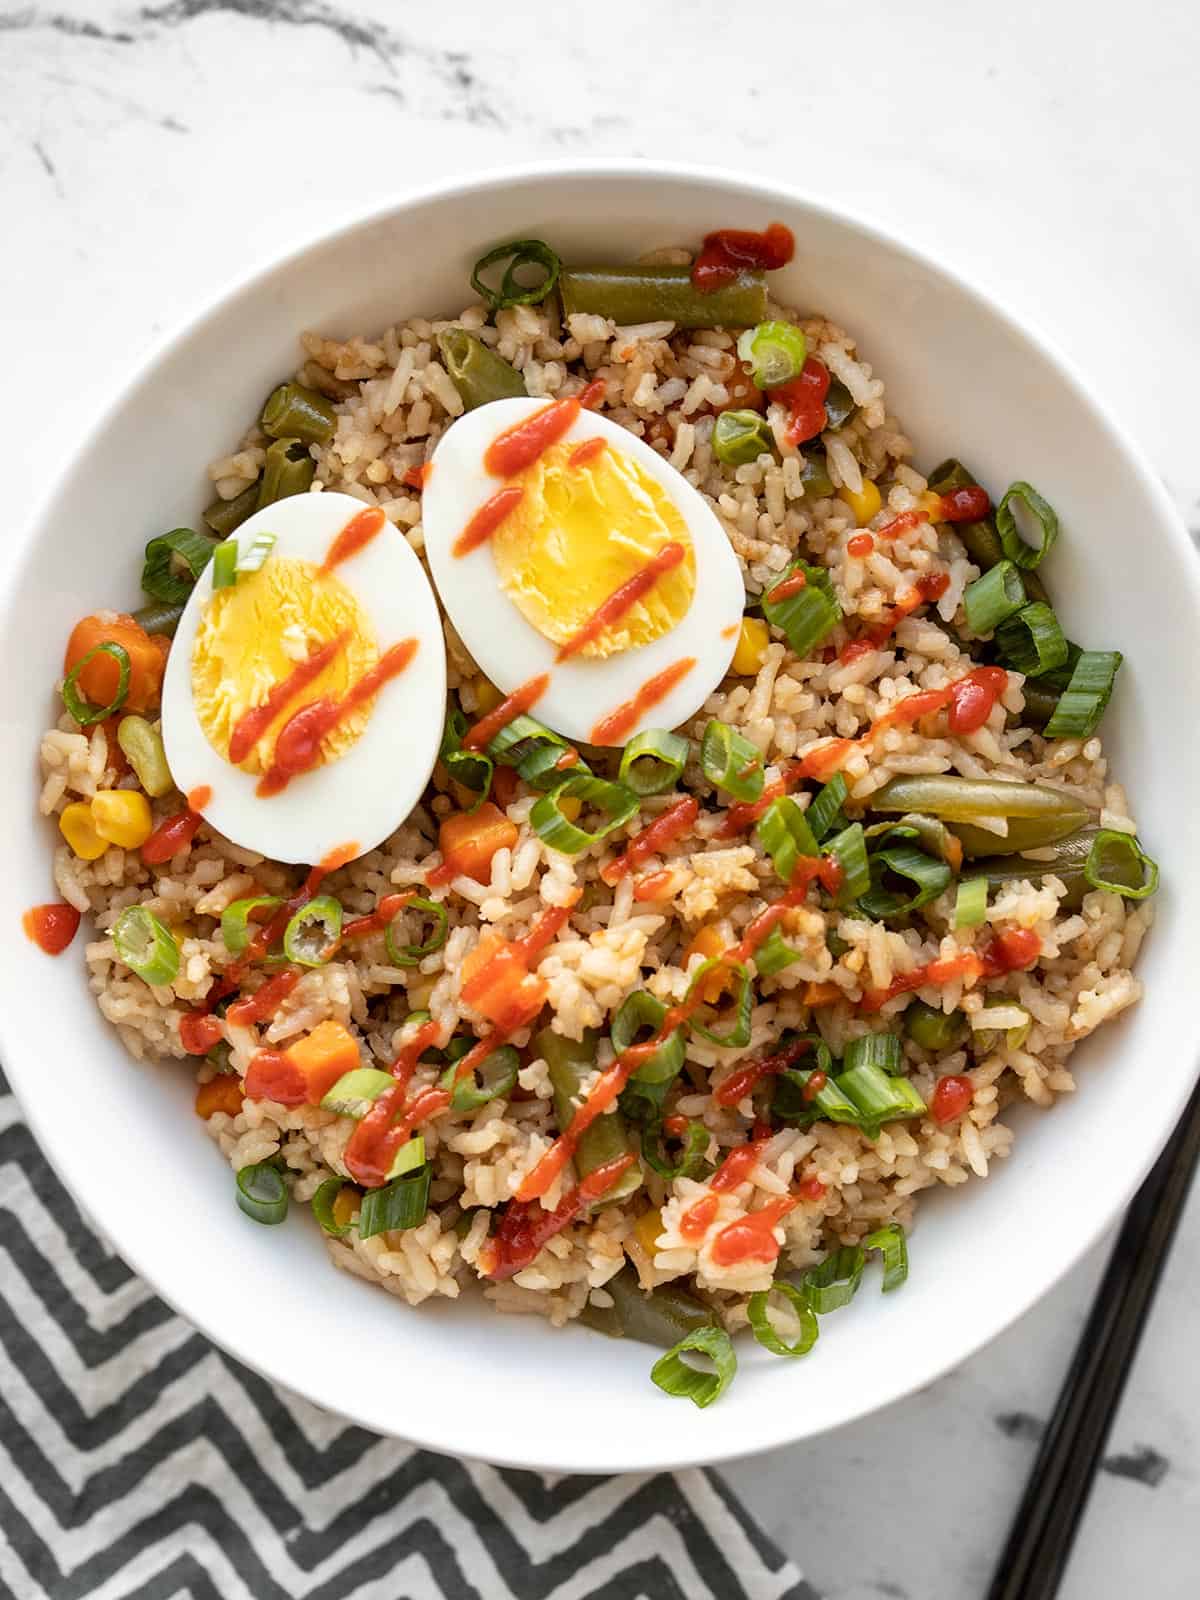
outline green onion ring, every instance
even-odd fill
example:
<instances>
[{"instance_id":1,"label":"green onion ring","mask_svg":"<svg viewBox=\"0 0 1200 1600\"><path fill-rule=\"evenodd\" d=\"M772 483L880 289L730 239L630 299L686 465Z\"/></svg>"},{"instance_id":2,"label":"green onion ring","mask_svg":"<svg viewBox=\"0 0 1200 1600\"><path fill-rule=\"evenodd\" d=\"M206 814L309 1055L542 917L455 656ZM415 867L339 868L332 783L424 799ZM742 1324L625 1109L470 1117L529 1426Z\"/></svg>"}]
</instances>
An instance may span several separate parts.
<instances>
[{"instance_id":1,"label":"green onion ring","mask_svg":"<svg viewBox=\"0 0 1200 1600\"><path fill-rule=\"evenodd\" d=\"M759 389L767 389L791 382L801 376L807 357L807 340L799 327L785 321L766 321L743 331L736 342L739 360L750 367L753 382Z\"/></svg>"},{"instance_id":2,"label":"green onion ring","mask_svg":"<svg viewBox=\"0 0 1200 1600\"><path fill-rule=\"evenodd\" d=\"M961 880L957 887L953 922L955 928L973 927L982 924L986 917L989 885L985 876Z\"/></svg>"},{"instance_id":3,"label":"green onion ring","mask_svg":"<svg viewBox=\"0 0 1200 1600\"><path fill-rule=\"evenodd\" d=\"M818 1320L803 1288L781 1279L776 1279L769 1290L757 1292L750 1297L747 1312L753 1334L758 1343L773 1354L786 1357L800 1357L809 1353L817 1341L819 1334ZM789 1344L781 1337L770 1320L769 1311L770 1296L776 1292L788 1300L800 1323L800 1330L795 1343Z\"/></svg>"},{"instance_id":4,"label":"green onion ring","mask_svg":"<svg viewBox=\"0 0 1200 1600\"><path fill-rule=\"evenodd\" d=\"M805 814L795 800L787 796L780 796L772 801L756 824L755 834L758 841L773 862L777 874L786 884L790 882L800 857L816 857L819 853L818 845Z\"/></svg>"},{"instance_id":5,"label":"green onion ring","mask_svg":"<svg viewBox=\"0 0 1200 1600\"><path fill-rule=\"evenodd\" d=\"M815 840L819 843L835 830L846 826L846 820L841 810L848 796L848 785L844 776L838 773L826 783L813 799L805 814L805 819Z\"/></svg>"},{"instance_id":6,"label":"green onion ring","mask_svg":"<svg viewBox=\"0 0 1200 1600\"><path fill-rule=\"evenodd\" d=\"M428 938L421 944L398 945L393 934L395 920L387 926L385 933L385 944L389 959L395 966L406 967L416 966L426 956L441 948L446 942L448 927L448 917L445 908L440 904L424 897L416 896L408 900L397 916L403 916L405 912L415 909L424 913L433 920L434 926Z\"/></svg>"},{"instance_id":7,"label":"green onion ring","mask_svg":"<svg viewBox=\"0 0 1200 1600\"><path fill-rule=\"evenodd\" d=\"M855 822L831 838L823 847L823 853L837 863L841 872L841 880L834 898L834 905L840 909L854 904L870 886L870 869L864 830L861 823Z\"/></svg>"},{"instance_id":8,"label":"green onion ring","mask_svg":"<svg viewBox=\"0 0 1200 1600\"><path fill-rule=\"evenodd\" d=\"M691 748L689 740L668 730L648 729L636 734L623 749L618 781L637 796L643 797L660 794L673 788L684 770Z\"/></svg>"},{"instance_id":9,"label":"green onion ring","mask_svg":"<svg viewBox=\"0 0 1200 1600\"><path fill-rule=\"evenodd\" d=\"M508 1098L517 1082L520 1060L517 1050L512 1045L503 1045L493 1051L467 1076L457 1080L458 1062L452 1061L440 1078L439 1087L451 1092L450 1110L462 1113L473 1111L496 1098Z\"/></svg>"},{"instance_id":10,"label":"green onion ring","mask_svg":"<svg viewBox=\"0 0 1200 1600\"><path fill-rule=\"evenodd\" d=\"M1058 520L1053 508L1027 482L1019 481L1011 485L996 508L995 519L1005 556L1022 569L1036 568L1053 547L1058 535ZM1019 504L1036 524L1040 538L1037 544L1027 543L1020 533L1013 506Z\"/></svg>"},{"instance_id":11,"label":"green onion ring","mask_svg":"<svg viewBox=\"0 0 1200 1600\"><path fill-rule=\"evenodd\" d=\"M347 1186L347 1180L336 1175L325 1180L314 1193L311 1200L311 1207L315 1218L325 1233L336 1238L341 1238L351 1231L354 1223L337 1224L333 1209L334 1203L342 1189Z\"/></svg>"},{"instance_id":12,"label":"green onion ring","mask_svg":"<svg viewBox=\"0 0 1200 1600\"><path fill-rule=\"evenodd\" d=\"M149 541L146 546L141 582L142 590L152 599L165 604L177 604L185 602L212 557L217 541L210 535L201 535L188 528L176 528Z\"/></svg>"},{"instance_id":13,"label":"green onion ring","mask_svg":"<svg viewBox=\"0 0 1200 1600\"><path fill-rule=\"evenodd\" d=\"M237 574L251 574L260 570L277 542L277 536L269 532L262 532L255 535L248 548L239 553L236 570Z\"/></svg>"},{"instance_id":14,"label":"green onion ring","mask_svg":"<svg viewBox=\"0 0 1200 1600\"><path fill-rule=\"evenodd\" d=\"M668 1182L681 1177L696 1178L703 1168L710 1140L709 1131L701 1121L688 1120L682 1153L677 1161L672 1164L663 1154L663 1132L661 1122L647 1123L641 1131L641 1154L643 1159L659 1177Z\"/></svg>"},{"instance_id":15,"label":"green onion ring","mask_svg":"<svg viewBox=\"0 0 1200 1600\"><path fill-rule=\"evenodd\" d=\"M774 435L765 417L759 412L748 409L726 409L717 416L712 435L713 452L719 461L728 466L748 465L754 462L763 454L772 454L775 444Z\"/></svg>"},{"instance_id":16,"label":"green onion ring","mask_svg":"<svg viewBox=\"0 0 1200 1600\"><path fill-rule=\"evenodd\" d=\"M980 636L990 634L1003 622L1027 604L1027 597L1024 582L1017 566L1011 560L1001 560L966 587L963 594L963 604L968 628L972 634Z\"/></svg>"},{"instance_id":17,"label":"green onion ring","mask_svg":"<svg viewBox=\"0 0 1200 1600\"><path fill-rule=\"evenodd\" d=\"M236 1198L239 1209L255 1222L265 1225L276 1225L283 1222L287 1214L289 1202L289 1193L283 1177L277 1166L270 1162L262 1162L241 1168L236 1175Z\"/></svg>"},{"instance_id":18,"label":"green onion ring","mask_svg":"<svg viewBox=\"0 0 1200 1600\"><path fill-rule=\"evenodd\" d=\"M421 1165L409 1171L402 1172L383 1187L369 1190L364 1194L360 1211L358 1230L360 1239L366 1239L385 1232L409 1230L424 1221L427 1208L431 1175L430 1163L423 1161Z\"/></svg>"},{"instance_id":19,"label":"green onion ring","mask_svg":"<svg viewBox=\"0 0 1200 1600\"><path fill-rule=\"evenodd\" d=\"M737 1371L737 1359L731 1339L723 1329L703 1326L694 1330L677 1343L656 1362L651 1371L651 1381L668 1395L689 1398L697 1407L705 1408L716 1400L730 1384ZM712 1360L715 1372L703 1372L682 1359L687 1351L696 1351Z\"/></svg>"},{"instance_id":20,"label":"green onion ring","mask_svg":"<svg viewBox=\"0 0 1200 1600\"><path fill-rule=\"evenodd\" d=\"M170 985L178 974L180 962L179 948L173 933L157 916L141 905L132 905L123 910L110 932L119 959L144 981L153 986Z\"/></svg>"},{"instance_id":21,"label":"green onion ring","mask_svg":"<svg viewBox=\"0 0 1200 1600\"><path fill-rule=\"evenodd\" d=\"M1117 894L1125 898L1139 900L1147 898L1156 892L1159 880L1159 867L1142 849L1136 836L1110 829L1100 829L1094 837L1083 870L1085 879L1092 888ZM1135 873L1137 881L1132 883Z\"/></svg>"},{"instance_id":22,"label":"green onion ring","mask_svg":"<svg viewBox=\"0 0 1200 1600\"><path fill-rule=\"evenodd\" d=\"M862 1241L863 1252L878 1250L882 1255L884 1272L882 1286L882 1293L891 1293L906 1281L908 1274L908 1261L905 1231L898 1224L890 1223L873 1232Z\"/></svg>"},{"instance_id":23,"label":"green onion ring","mask_svg":"<svg viewBox=\"0 0 1200 1600\"><path fill-rule=\"evenodd\" d=\"M1076 662L1069 681L1043 731L1045 739L1072 738L1086 739L1095 731L1110 700L1116 676L1124 658L1120 652L1082 651Z\"/></svg>"},{"instance_id":24,"label":"green onion ring","mask_svg":"<svg viewBox=\"0 0 1200 1600\"><path fill-rule=\"evenodd\" d=\"M62 686L62 697L67 710L80 727L84 727L104 720L120 709L128 695L131 671L130 656L124 647L112 641L104 641L91 649L80 659L67 675ZM118 683L113 699L103 708L95 708L80 695L76 686L81 672L95 656L102 653L108 655L118 663Z\"/></svg>"},{"instance_id":25,"label":"green onion ring","mask_svg":"<svg viewBox=\"0 0 1200 1600\"><path fill-rule=\"evenodd\" d=\"M870 858L871 874L871 888L859 897L859 909L872 920L883 921L907 915L934 900L948 887L953 875L947 864L904 842L899 842L873 854ZM884 883L884 872L890 872L916 885L915 891L907 896L887 888Z\"/></svg>"},{"instance_id":26,"label":"green onion ring","mask_svg":"<svg viewBox=\"0 0 1200 1600\"><path fill-rule=\"evenodd\" d=\"M639 1121L651 1120L659 1115L668 1089L682 1068L685 1054L684 1029L676 1028L631 1077L621 1095L621 1106L626 1114ZM660 1029L667 1012L666 1004L645 990L636 990L626 997L613 1018L610 1027L610 1039L614 1052L619 1055L637 1040L639 1033L647 1030L652 1038Z\"/></svg>"},{"instance_id":27,"label":"green onion ring","mask_svg":"<svg viewBox=\"0 0 1200 1600\"><path fill-rule=\"evenodd\" d=\"M995 630L995 642L1005 666L1026 676L1039 676L1063 666L1068 658L1068 642L1052 608L1044 602L1037 601L1026 605L1000 623Z\"/></svg>"},{"instance_id":28,"label":"green onion ring","mask_svg":"<svg viewBox=\"0 0 1200 1600\"><path fill-rule=\"evenodd\" d=\"M758 748L727 724L715 718L708 722L702 738L700 760L705 779L739 802L754 802L761 796L764 784L762 757Z\"/></svg>"},{"instance_id":29,"label":"green onion ring","mask_svg":"<svg viewBox=\"0 0 1200 1600\"><path fill-rule=\"evenodd\" d=\"M800 1281L812 1310L821 1316L850 1303L860 1286L865 1265L864 1251L860 1245L844 1246L833 1252L822 1262L806 1271Z\"/></svg>"},{"instance_id":30,"label":"green onion ring","mask_svg":"<svg viewBox=\"0 0 1200 1600\"><path fill-rule=\"evenodd\" d=\"M256 910L265 909L267 917L260 920L267 920L283 904L279 896L255 896L236 900L227 906L220 919L220 933L226 949L231 955L239 955L247 948L252 937L249 924L251 916Z\"/></svg>"},{"instance_id":31,"label":"green onion ring","mask_svg":"<svg viewBox=\"0 0 1200 1600\"><path fill-rule=\"evenodd\" d=\"M339 901L328 895L320 895L310 900L294 914L288 923L283 936L283 949L288 960L309 967L318 967L327 963L335 950L341 933L343 918L343 909ZM323 934L323 940L318 948L314 936L319 929Z\"/></svg>"},{"instance_id":32,"label":"green onion ring","mask_svg":"<svg viewBox=\"0 0 1200 1600\"><path fill-rule=\"evenodd\" d=\"M238 549L236 539L231 537L219 544L213 554L211 565L211 584L213 591L235 586L237 577Z\"/></svg>"},{"instance_id":33,"label":"green onion ring","mask_svg":"<svg viewBox=\"0 0 1200 1600\"><path fill-rule=\"evenodd\" d=\"M556 285L562 266L560 257L540 239L515 240L496 246L478 259L470 275L471 286L493 312L513 306L541 303ZM533 286L520 285L516 277L517 270L530 262L544 268L544 278ZM508 261L498 293L482 281L481 274L484 269L501 261Z\"/></svg>"},{"instance_id":34,"label":"green onion ring","mask_svg":"<svg viewBox=\"0 0 1200 1600\"><path fill-rule=\"evenodd\" d=\"M801 958L801 952L786 943L777 924L771 928L766 938L762 940L754 954L754 962L758 974L763 977L772 976Z\"/></svg>"},{"instance_id":35,"label":"green onion ring","mask_svg":"<svg viewBox=\"0 0 1200 1600\"><path fill-rule=\"evenodd\" d=\"M792 650L800 657L808 655L842 619L842 612L834 590L832 576L826 568L795 561L762 598L763 613L767 621L784 633ZM802 571L806 579L806 586L776 602L772 597L780 585Z\"/></svg>"},{"instance_id":36,"label":"green onion ring","mask_svg":"<svg viewBox=\"0 0 1200 1600\"><path fill-rule=\"evenodd\" d=\"M571 777L535 802L530 813L531 826L541 839L553 849L573 856L590 847L630 819L638 811L638 797L623 786L584 773ZM602 811L607 820L592 832L580 828L563 816L559 808L559 800L568 797L578 798Z\"/></svg>"},{"instance_id":37,"label":"green onion ring","mask_svg":"<svg viewBox=\"0 0 1200 1600\"><path fill-rule=\"evenodd\" d=\"M723 1034L707 1028L693 1016L690 1023L692 1031L711 1043L722 1048L745 1047L750 1043L753 1000L752 982L747 966L720 956L704 961L696 970L690 980L687 993L689 999L708 975L717 970L735 974L738 981L738 992L734 1010L734 1019L730 1028Z\"/></svg>"},{"instance_id":38,"label":"green onion ring","mask_svg":"<svg viewBox=\"0 0 1200 1600\"><path fill-rule=\"evenodd\" d=\"M881 1031L867 1034L848 1041L843 1056L843 1070L848 1071L869 1065L879 1069L891 1077L904 1072L903 1052L900 1037L896 1034Z\"/></svg>"}]
</instances>

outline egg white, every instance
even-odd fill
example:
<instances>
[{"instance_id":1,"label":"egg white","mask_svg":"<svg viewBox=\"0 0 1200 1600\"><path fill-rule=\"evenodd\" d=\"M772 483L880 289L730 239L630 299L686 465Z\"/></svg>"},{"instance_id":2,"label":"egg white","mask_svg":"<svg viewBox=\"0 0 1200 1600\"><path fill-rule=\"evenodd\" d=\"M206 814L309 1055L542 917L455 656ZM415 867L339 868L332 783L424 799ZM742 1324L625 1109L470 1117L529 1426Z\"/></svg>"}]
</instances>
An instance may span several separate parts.
<instances>
[{"instance_id":1,"label":"egg white","mask_svg":"<svg viewBox=\"0 0 1200 1600\"><path fill-rule=\"evenodd\" d=\"M336 574L353 594L374 629L380 654L403 639L416 637L419 648L405 670L380 688L364 732L341 758L293 778L285 790L268 798L255 795L258 778L224 761L205 736L193 706L192 655L196 633L212 595L211 566L203 574L184 609L167 662L162 696L162 731L168 763L177 786L186 793L205 785L213 791L203 815L214 828L237 844L283 862L315 864L337 848L353 843L360 854L379 844L409 815L427 784L436 759L444 723L446 688L444 638L434 594L419 560L401 531L389 524L359 552L337 566ZM272 554L322 563L339 531L365 507L348 495L325 492L288 497L253 514L234 534L241 555L259 532L277 536Z\"/></svg>"},{"instance_id":2,"label":"egg white","mask_svg":"<svg viewBox=\"0 0 1200 1600\"><path fill-rule=\"evenodd\" d=\"M423 496L423 522L428 558L443 605L471 653L491 681L506 694L537 675L550 672L551 682L532 714L565 737L586 742L598 722L632 699L648 680L686 656L697 660L691 671L632 727L628 736L647 727L676 727L696 713L729 670L746 599L740 567L720 522L699 493L666 460L628 430L585 409L563 438L572 445L597 436L629 455L666 491L687 523L695 551L696 582L690 609L676 626L648 644L602 659L576 657L556 663L557 646L529 623L503 589L488 543L461 557L451 548L477 510L503 483L482 465L485 451L497 435L545 407L545 399L505 399L478 408L459 418L439 441Z\"/></svg>"}]
</instances>

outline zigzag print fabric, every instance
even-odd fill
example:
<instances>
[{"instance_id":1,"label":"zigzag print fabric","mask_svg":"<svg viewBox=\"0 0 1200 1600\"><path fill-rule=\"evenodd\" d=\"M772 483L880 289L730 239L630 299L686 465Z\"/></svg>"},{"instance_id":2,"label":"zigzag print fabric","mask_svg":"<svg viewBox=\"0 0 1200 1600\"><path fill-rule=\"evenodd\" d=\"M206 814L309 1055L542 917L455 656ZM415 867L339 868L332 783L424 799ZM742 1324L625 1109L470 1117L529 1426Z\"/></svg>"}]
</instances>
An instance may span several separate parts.
<instances>
[{"instance_id":1,"label":"zigzag print fabric","mask_svg":"<svg viewBox=\"0 0 1200 1600\"><path fill-rule=\"evenodd\" d=\"M716 1474L697 1470L639 1477L557 1479L463 1462L365 1432L271 1386L229 1358L171 1312L86 1223L43 1158L0 1076L0 1243L6 1255L0 1300L0 1594L18 1600L617 1600L818 1600L814 1591L763 1535Z\"/></svg>"}]
</instances>

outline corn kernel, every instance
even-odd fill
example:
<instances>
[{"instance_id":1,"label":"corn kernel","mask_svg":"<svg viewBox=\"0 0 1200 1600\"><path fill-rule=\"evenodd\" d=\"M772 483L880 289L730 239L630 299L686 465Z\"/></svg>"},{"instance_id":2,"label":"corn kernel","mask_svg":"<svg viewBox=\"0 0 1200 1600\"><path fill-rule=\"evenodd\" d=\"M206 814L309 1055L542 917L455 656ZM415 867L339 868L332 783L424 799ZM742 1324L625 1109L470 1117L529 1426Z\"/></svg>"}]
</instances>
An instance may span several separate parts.
<instances>
[{"instance_id":1,"label":"corn kernel","mask_svg":"<svg viewBox=\"0 0 1200 1600\"><path fill-rule=\"evenodd\" d=\"M96 793L91 804L92 821L96 831L102 839L126 849L138 849L148 838L153 829L153 821L149 801L142 792L134 790L101 790Z\"/></svg>"},{"instance_id":2,"label":"corn kernel","mask_svg":"<svg viewBox=\"0 0 1200 1600\"><path fill-rule=\"evenodd\" d=\"M474 681L474 685L477 705L477 715L481 717L486 715L496 708L502 701L504 697L500 690L485 677L481 676Z\"/></svg>"},{"instance_id":3,"label":"corn kernel","mask_svg":"<svg viewBox=\"0 0 1200 1600\"><path fill-rule=\"evenodd\" d=\"M858 527L866 526L879 511L882 503L880 491L874 481L864 478L861 491L856 492L843 485L837 490L838 497L853 511Z\"/></svg>"},{"instance_id":4,"label":"corn kernel","mask_svg":"<svg viewBox=\"0 0 1200 1600\"><path fill-rule=\"evenodd\" d=\"M731 669L736 675L754 676L762 667L770 641L769 628L764 619L756 617L744 617L741 625L738 640L731 663Z\"/></svg>"},{"instance_id":5,"label":"corn kernel","mask_svg":"<svg viewBox=\"0 0 1200 1600\"><path fill-rule=\"evenodd\" d=\"M945 520L941 495L931 490L926 490L920 495L918 504L919 509L926 512L931 522L940 522Z\"/></svg>"},{"instance_id":6,"label":"corn kernel","mask_svg":"<svg viewBox=\"0 0 1200 1600\"><path fill-rule=\"evenodd\" d=\"M705 961L715 959L725 954L730 947L729 942L716 925L711 924L700 927L684 954L682 964L686 970L694 956L700 955ZM731 971L715 969L705 977L699 988L700 998L707 1004L716 1004L726 992L730 992L736 985L736 977Z\"/></svg>"},{"instance_id":7,"label":"corn kernel","mask_svg":"<svg viewBox=\"0 0 1200 1600\"><path fill-rule=\"evenodd\" d=\"M80 859L89 861L99 859L108 848L108 842L96 830L90 804L83 802L76 802L67 806L59 817L60 831L75 855Z\"/></svg>"},{"instance_id":8,"label":"corn kernel","mask_svg":"<svg viewBox=\"0 0 1200 1600\"><path fill-rule=\"evenodd\" d=\"M661 1235L663 1226L661 1210L653 1209L640 1216L634 1226L633 1233L638 1244L647 1256L653 1257L656 1252L659 1236Z\"/></svg>"},{"instance_id":9,"label":"corn kernel","mask_svg":"<svg viewBox=\"0 0 1200 1600\"><path fill-rule=\"evenodd\" d=\"M582 800L577 796L563 796L557 803L560 814L570 822L576 822L582 810Z\"/></svg>"}]
</instances>

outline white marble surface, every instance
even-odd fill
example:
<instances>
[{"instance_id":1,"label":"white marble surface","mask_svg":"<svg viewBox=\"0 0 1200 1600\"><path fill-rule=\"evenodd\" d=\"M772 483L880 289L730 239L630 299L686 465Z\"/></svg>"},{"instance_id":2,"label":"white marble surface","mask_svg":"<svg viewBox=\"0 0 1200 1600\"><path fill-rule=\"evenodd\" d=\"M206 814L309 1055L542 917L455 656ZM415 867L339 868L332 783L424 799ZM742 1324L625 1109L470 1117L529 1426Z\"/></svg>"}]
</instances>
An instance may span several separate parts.
<instances>
[{"instance_id":1,"label":"white marble surface","mask_svg":"<svg viewBox=\"0 0 1200 1600\"><path fill-rule=\"evenodd\" d=\"M317 0L36 0L0 7L0 283L6 368L0 417L24 470L6 475L7 521L19 524L31 486L45 482L97 407L163 333L251 266L323 223L442 175L532 156L637 155L708 160L787 180L876 216L978 280L1055 337L1149 452L1194 525L1200 521L1200 468L1193 387L1181 378L1200 357L1200 248L1194 70L1200 51L1200 11L1192 0L1148 0L1133 10L1112 0L861 0L853 7L697 0L681 5L609 0L602 6ZM736 1465L730 1479L830 1600L968 1600L982 1592L1102 1263L1096 1255L1005 1337L931 1390L823 1441ZM1195 1199L1172 1263L1063 1592L1066 1600L1120 1600L1139 1587L1168 1600L1200 1591L1200 1317L1191 1285L1200 1267L1200 1199Z\"/></svg>"}]
</instances>

